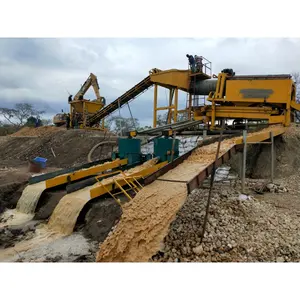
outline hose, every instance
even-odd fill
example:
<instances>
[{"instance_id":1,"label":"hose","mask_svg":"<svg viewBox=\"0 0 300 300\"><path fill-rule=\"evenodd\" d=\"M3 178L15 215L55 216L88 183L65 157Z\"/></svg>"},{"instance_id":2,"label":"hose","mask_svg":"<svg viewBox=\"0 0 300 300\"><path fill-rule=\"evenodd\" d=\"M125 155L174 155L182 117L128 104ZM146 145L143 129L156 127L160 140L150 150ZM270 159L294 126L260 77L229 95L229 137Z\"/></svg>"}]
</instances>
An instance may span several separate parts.
<instances>
[{"instance_id":1,"label":"hose","mask_svg":"<svg viewBox=\"0 0 300 300\"><path fill-rule=\"evenodd\" d=\"M93 153L95 150L96 149L100 146L106 144L116 145L117 143L117 141L103 141L99 143L92 147L92 148L89 152L87 158L88 162L92 162L91 158Z\"/></svg>"},{"instance_id":2,"label":"hose","mask_svg":"<svg viewBox=\"0 0 300 300\"><path fill-rule=\"evenodd\" d=\"M91 160L92 155L95 150L96 149L100 146L106 144L116 145L117 143L117 141L113 141L107 140L109 141L103 141L93 146L89 152L87 158L87 160L89 163L92 162L92 158ZM148 141L147 140L143 142L142 141L141 146L147 145L145 144L148 144Z\"/></svg>"}]
</instances>

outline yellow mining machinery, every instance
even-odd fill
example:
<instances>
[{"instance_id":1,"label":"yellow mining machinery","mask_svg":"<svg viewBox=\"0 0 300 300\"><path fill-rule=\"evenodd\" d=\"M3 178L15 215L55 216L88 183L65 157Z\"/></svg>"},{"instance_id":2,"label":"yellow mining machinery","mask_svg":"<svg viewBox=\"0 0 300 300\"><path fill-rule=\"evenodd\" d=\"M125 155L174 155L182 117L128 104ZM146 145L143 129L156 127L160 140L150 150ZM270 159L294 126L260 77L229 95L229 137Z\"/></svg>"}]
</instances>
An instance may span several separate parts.
<instances>
[{"instance_id":1,"label":"yellow mining machinery","mask_svg":"<svg viewBox=\"0 0 300 300\"><path fill-rule=\"evenodd\" d=\"M120 195L125 195L129 200L146 185L156 180L172 183L185 184L189 193L196 188L219 166L229 160L236 151L243 147L242 186L244 186L246 163L246 149L248 143L263 143L271 145L271 179L274 172L274 137L282 135L293 119L293 111L300 110L300 105L296 103L296 87L290 75L251 75L243 76L237 75L230 69L223 69L218 76L211 75L211 63L203 57L201 68L195 68L184 70L173 69L164 71L157 69L152 69L147 77L114 101L105 107L105 100L100 96L98 84L95 75L91 75L70 103L71 117L81 114L80 126L86 128L96 126L110 114L154 85L154 109L153 128L143 132L130 132L128 138L118 138L118 152L112 152L111 159L103 161L99 161L30 178L26 193L31 190L37 195L33 213L40 196L44 190L63 189L67 194L60 200L56 212L65 212L59 207L65 205L76 212L71 214L76 218L71 222L71 233L81 210L90 201L110 196L119 202ZM204 126L203 132L217 132L219 141L217 146L214 139L203 139L202 144L179 156L179 141L175 135L199 125ZM238 135L225 142L221 153L219 153L220 145L224 133L232 133L215 130L219 126L224 124L226 120L235 120L235 124L243 120L263 121L267 128L254 132L231 130ZM142 154L141 140L135 137L139 134L156 136L149 140L153 141L153 153ZM172 169L179 167L186 160L193 167L179 179L168 173ZM158 107L158 87L169 89L169 101L168 106ZM157 113L161 110L168 110L167 126L157 127ZM179 90L186 92L188 96L185 109L180 110L178 106L178 94ZM97 97L95 101L84 100L83 96L92 84ZM212 144L211 148L205 148L210 158L202 159L202 153L196 148ZM177 115L181 112L186 112L189 119L178 123ZM61 223L70 223L63 213L59 219Z\"/></svg>"},{"instance_id":2,"label":"yellow mining machinery","mask_svg":"<svg viewBox=\"0 0 300 300\"><path fill-rule=\"evenodd\" d=\"M150 80L155 84L154 95L154 114L153 127L156 127L156 113L158 110L167 109L172 113L174 122L176 122L178 113L183 111L187 112L189 119L200 120L211 129L215 128L219 121L228 119L241 120L250 120L263 121L269 124L281 124L288 127L293 119L293 112L300 109L300 105L296 103L296 87L290 75L235 75L231 69L225 69L217 76L212 77L205 73L193 73L189 70L171 70L154 73L150 76ZM157 86L162 86L170 89L170 105L167 107L157 107ZM188 92L189 98L185 110L178 110L178 89ZM175 89L175 101L173 105L171 93ZM199 103L199 97L205 97L203 103ZM211 102L210 105L204 102Z\"/></svg>"},{"instance_id":3,"label":"yellow mining machinery","mask_svg":"<svg viewBox=\"0 0 300 300\"><path fill-rule=\"evenodd\" d=\"M72 100L72 95L69 96L70 114L71 127L80 128L86 128L86 120L104 107L105 103L105 98L100 96L100 89L97 78L92 72L89 76L80 89ZM60 126L66 124L67 114L61 113L53 117L53 122L56 126ZM93 87L94 92L97 99L91 100L84 99L84 96L90 87ZM104 118L102 121L102 128L104 125Z\"/></svg>"},{"instance_id":4,"label":"yellow mining machinery","mask_svg":"<svg viewBox=\"0 0 300 300\"><path fill-rule=\"evenodd\" d=\"M168 114L167 123L169 124L177 122L179 113L186 113L189 120L193 120L200 121L210 129L214 129L223 120L231 120L238 124L244 120L264 122L266 124L282 124L287 127L293 119L293 112L300 109L300 105L296 103L296 87L290 75L236 75L232 69L225 69L220 72L218 76L211 74L211 62L201 56L203 62L201 68L196 71L172 69L163 71L158 69L152 69L147 77L117 99L87 119L86 126L93 126L98 123L105 117L124 105L144 92L152 86L154 86L153 119L153 128L157 126L157 111L167 110ZM158 89L160 86L169 90L169 101L168 106L158 107ZM186 105L183 109L179 109L178 100L178 91L180 90L187 93L187 98Z\"/></svg>"},{"instance_id":5,"label":"yellow mining machinery","mask_svg":"<svg viewBox=\"0 0 300 300\"><path fill-rule=\"evenodd\" d=\"M100 90L97 78L92 72L81 88L75 96L73 100L69 102L70 106L70 112L71 122L76 126L83 128L87 128L87 119L103 108L105 104L105 98L100 96ZM97 99L91 101L83 98L85 94L92 85ZM102 127L104 124L102 121Z\"/></svg>"}]
</instances>

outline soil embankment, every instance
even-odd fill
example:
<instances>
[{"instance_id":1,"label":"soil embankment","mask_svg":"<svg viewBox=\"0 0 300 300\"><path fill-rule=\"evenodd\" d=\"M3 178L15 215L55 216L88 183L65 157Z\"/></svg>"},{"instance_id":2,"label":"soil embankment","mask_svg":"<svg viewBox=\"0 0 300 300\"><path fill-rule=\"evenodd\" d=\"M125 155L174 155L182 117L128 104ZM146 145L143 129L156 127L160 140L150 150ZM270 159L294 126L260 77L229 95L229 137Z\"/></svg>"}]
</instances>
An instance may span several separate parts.
<instances>
[{"instance_id":1,"label":"soil embankment","mask_svg":"<svg viewBox=\"0 0 300 300\"><path fill-rule=\"evenodd\" d=\"M0 142L0 166L14 167L27 166L28 160L32 159L38 156L46 158L48 167L52 167L65 168L85 163L87 162L87 157L89 152L92 147L103 140L116 140L116 137L111 134L106 134L101 131L85 130L81 129L75 130L67 130L62 128L50 127L41 127L39 128L24 128L20 131L10 136L1 137ZM109 157L112 150L112 145L104 145L95 151L93 159L101 159Z\"/></svg>"}]
</instances>

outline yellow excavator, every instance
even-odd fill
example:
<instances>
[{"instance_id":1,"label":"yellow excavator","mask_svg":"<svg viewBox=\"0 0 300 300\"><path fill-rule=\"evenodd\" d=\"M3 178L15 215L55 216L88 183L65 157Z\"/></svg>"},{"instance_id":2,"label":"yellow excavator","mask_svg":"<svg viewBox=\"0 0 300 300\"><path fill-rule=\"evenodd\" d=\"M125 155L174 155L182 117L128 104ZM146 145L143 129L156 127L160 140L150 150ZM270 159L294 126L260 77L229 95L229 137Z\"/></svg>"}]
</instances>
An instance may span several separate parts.
<instances>
[{"instance_id":1,"label":"yellow excavator","mask_svg":"<svg viewBox=\"0 0 300 300\"><path fill-rule=\"evenodd\" d=\"M86 128L86 120L97 112L104 107L106 103L105 98L100 96L100 89L97 78L92 72L89 76L80 89L76 94L72 100L72 95L69 96L68 100L70 107L70 119L73 126L71 127L80 128ZM66 124L67 114L65 113L59 113L54 116L53 120L54 126L61 126ZM84 96L88 90L92 85L94 92L97 99L91 100L84 99Z\"/></svg>"}]
</instances>

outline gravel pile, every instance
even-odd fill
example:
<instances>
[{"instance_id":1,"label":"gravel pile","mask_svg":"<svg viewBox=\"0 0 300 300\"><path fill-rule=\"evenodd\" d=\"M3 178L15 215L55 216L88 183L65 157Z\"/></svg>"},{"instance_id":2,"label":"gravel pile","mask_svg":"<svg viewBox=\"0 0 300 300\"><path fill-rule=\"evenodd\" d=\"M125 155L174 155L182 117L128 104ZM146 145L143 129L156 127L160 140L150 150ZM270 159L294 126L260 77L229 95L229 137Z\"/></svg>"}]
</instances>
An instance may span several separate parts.
<instances>
[{"instance_id":1,"label":"gravel pile","mask_svg":"<svg viewBox=\"0 0 300 300\"><path fill-rule=\"evenodd\" d=\"M171 225L169 233L164 240L164 248L152 257L152 261L171 262L273 262L300 261L300 225L295 211L283 212L265 201L257 200L254 196L243 197L230 186L220 186L214 188L205 238L201 245L200 241L205 211L205 207L208 195L208 189L196 190L191 194ZM273 197L269 193L264 196Z\"/></svg>"}]
</instances>

